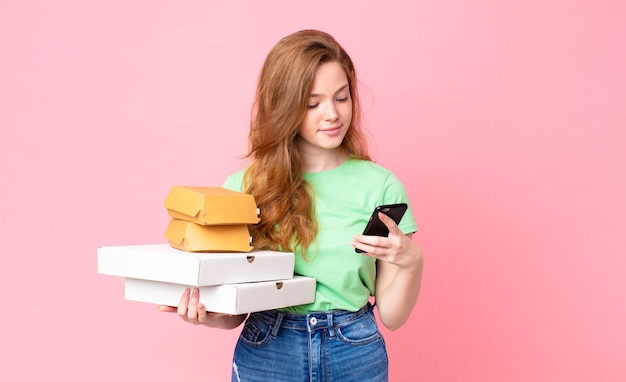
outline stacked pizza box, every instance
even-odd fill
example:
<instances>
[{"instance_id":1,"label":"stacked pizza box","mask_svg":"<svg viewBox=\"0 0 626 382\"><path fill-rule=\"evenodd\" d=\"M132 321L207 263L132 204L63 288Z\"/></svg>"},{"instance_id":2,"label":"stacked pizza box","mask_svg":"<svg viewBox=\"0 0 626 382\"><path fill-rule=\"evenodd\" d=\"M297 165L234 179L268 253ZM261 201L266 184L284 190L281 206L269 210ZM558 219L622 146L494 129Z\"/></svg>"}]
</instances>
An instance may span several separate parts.
<instances>
[{"instance_id":1,"label":"stacked pizza box","mask_svg":"<svg viewBox=\"0 0 626 382\"><path fill-rule=\"evenodd\" d=\"M128 246L105 246L98 248L98 273L125 277L125 298L129 300L164 305L177 306L186 288L198 288L200 292L200 301L210 311L232 314L240 314L310 303L314 301L316 279L294 275L295 254L286 252L253 249L248 225L259 223L259 211L252 195L216 187L199 187L173 186L164 203L171 220L164 232L169 244L134 245Z\"/></svg>"}]
</instances>

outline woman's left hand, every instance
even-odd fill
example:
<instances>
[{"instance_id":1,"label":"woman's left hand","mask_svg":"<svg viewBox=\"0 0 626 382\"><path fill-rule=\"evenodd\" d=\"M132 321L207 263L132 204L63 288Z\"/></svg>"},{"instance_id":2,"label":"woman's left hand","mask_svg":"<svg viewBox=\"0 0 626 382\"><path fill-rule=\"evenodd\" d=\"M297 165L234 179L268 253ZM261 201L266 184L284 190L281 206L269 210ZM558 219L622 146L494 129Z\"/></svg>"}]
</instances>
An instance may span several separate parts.
<instances>
[{"instance_id":1,"label":"woman's left hand","mask_svg":"<svg viewBox=\"0 0 626 382\"><path fill-rule=\"evenodd\" d=\"M364 251L363 255L370 256L382 261L396 265L400 268L408 271L419 270L421 266L422 256L421 250L411 238L411 235L406 235L400 230L395 222L389 217L383 213L379 212L378 215L381 221L386 225L389 230L388 237L364 235L356 235L350 245Z\"/></svg>"}]
</instances>

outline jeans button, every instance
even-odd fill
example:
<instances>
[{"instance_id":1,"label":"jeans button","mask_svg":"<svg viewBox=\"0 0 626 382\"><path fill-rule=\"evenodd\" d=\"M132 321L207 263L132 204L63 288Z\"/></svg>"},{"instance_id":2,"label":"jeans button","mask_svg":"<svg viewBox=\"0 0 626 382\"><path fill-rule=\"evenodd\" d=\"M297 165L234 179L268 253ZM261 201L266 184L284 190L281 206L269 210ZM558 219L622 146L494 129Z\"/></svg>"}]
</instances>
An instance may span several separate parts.
<instances>
[{"instance_id":1,"label":"jeans button","mask_svg":"<svg viewBox=\"0 0 626 382\"><path fill-rule=\"evenodd\" d=\"M317 323L317 319L315 317L311 317L309 323L310 321L310 325L312 326L315 326Z\"/></svg>"}]
</instances>

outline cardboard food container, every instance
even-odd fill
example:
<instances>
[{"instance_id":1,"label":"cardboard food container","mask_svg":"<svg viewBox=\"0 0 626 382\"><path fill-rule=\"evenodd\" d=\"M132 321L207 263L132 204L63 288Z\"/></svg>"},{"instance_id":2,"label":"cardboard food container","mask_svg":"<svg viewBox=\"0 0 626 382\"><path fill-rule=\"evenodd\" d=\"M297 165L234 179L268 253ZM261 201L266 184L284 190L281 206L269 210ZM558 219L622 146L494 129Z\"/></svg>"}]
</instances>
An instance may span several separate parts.
<instances>
[{"instance_id":1,"label":"cardboard food container","mask_svg":"<svg viewBox=\"0 0 626 382\"><path fill-rule=\"evenodd\" d=\"M253 250L247 253L227 252L211 252L195 253L182 251L174 248L167 244L154 244L150 245L112 246L103 246L97 249L97 261L98 273L108 275L182 284L192 286L206 286L223 284L286 279L293 278L295 259L294 253L263 250Z\"/></svg>"},{"instance_id":2,"label":"cardboard food container","mask_svg":"<svg viewBox=\"0 0 626 382\"><path fill-rule=\"evenodd\" d=\"M259 212L253 195L218 187L173 186L170 191L164 203L169 215L174 218L191 222L202 225L252 224L257 224L259 220Z\"/></svg>"},{"instance_id":3,"label":"cardboard food container","mask_svg":"<svg viewBox=\"0 0 626 382\"><path fill-rule=\"evenodd\" d=\"M204 226L182 220L171 218L164 234L171 246L180 250L192 252L213 252L218 251L222 252L227 251L248 252L252 250L252 239L247 224L231 225L222 225Z\"/></svg>"},{"instance_id":4,"label":"cardboard food container","mask_svg":"<svg viewBox=\"0 0 626 382\"><path fill-rule=\"evenodd\" d=\"M241 314L310 303L314 301L315 297L316 279L302 276L296 276L290 279L284 280L230 284L199 287L200 301L205 305L207 311L231 314ZM138 279L125 278L125 299L133 301L163 305L177 306L185 290L190 286L185 285Z\"/></svg>"}]
</instances>

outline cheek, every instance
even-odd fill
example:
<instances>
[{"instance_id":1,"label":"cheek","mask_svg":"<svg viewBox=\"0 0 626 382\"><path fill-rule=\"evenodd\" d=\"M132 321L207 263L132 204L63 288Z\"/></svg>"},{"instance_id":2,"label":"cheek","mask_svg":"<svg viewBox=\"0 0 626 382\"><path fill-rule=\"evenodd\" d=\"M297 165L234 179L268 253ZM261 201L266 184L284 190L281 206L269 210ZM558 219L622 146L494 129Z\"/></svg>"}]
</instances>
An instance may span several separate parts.
<instances>
[{"instance_id":1,"label":"cheek","mask_svg":"<svg viewBox=\"0 0 626 382\"><path fill-rule=\"evenodd\" d=\"M349 119L351 120L353 112L352 102L348 102L346 103L341 105L342 114L344 115L344 118Z\"/></svg>"},{"instance_id":2,"label":"cheek","mask_svg":"<svg viewBox=\"0 0 626 382\"><path fill-rule=\"evenodd\" d=\"M315 129L315 119L313 115L309 111L305 116L297 132L301 135L307 135L307 132L309 132L314 129Z\"/></svg>"}]
</instances>

